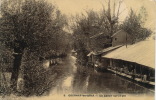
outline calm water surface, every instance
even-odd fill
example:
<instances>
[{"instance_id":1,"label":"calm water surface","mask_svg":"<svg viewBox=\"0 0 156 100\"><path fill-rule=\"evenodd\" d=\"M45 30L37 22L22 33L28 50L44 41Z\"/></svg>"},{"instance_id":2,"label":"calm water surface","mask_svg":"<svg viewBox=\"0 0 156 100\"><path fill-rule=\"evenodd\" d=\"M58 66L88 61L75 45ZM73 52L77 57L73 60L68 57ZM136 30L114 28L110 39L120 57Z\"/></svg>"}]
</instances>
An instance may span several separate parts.
<instances>
[{"instance_id":1,"label":"calm water surface","mask_svg":"<svg viewBox=\"0 0 156 100\"><path fill-rule=\"evenodd\" d=\"M2 99L5 100L53 100L50 98L55 98L55 95L60 95L57 97L66 97L70 95L81 95L85 94L90 95L90 94L99 95L124 95L128 96L127 95L134 97L136 99L135 97L148 97L146 96L154 97L154 92L151 91L145 88L127 80L120 77L116 75L109 72L101 73L96 71L92 68L87 68L75 64L76 60L76 58L72 56L71 55L68 59L64 59L63 63L61 65L51 66L48 68L47 69L45 81L44 82L43 81L44 85L39 85L35 95L39 95L42 91L43 90L47 90L42 94L46 96L37 96L23 97L12 95Z\"/></svg>"},{"instance_id":2,"label":"calm water surface","mask_svg":"<svg viewBox=\"0 0 156 100\"><path fill-rule=\"evenodd\" d=\"M54 85L50 91L50 93L51 95L56 94L70 94L68 93L77 94L121 94L140 95L149 95L151 96L155 94L151 91L139 85L122 78L116 75L109 72L101 73L96 71L92 68L86 68L82 66L75 64L76 58L72 56L70 56L68 60L62 65L56 66L53 69L56 75L56 78L54 82Z\"/></svg>"}]
</instances>

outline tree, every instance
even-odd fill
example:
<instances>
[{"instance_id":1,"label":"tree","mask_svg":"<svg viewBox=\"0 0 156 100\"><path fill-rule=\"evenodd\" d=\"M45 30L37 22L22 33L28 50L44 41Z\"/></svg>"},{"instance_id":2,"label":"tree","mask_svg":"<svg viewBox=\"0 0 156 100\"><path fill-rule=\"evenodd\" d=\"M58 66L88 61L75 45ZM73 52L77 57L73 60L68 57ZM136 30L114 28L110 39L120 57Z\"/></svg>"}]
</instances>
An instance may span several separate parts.
<instances>
[{"instance_id":1,"label":"tree","mask_svg":"<svg viewBox=\"0 0 156 100\"><path fill-rule=\"evenodd\" d=\"M103 6L103 10L99 11L101 12L96 12L92 10L90 10L86 11L86 14L82 14L81 16L76 16L76 20L75 23L77 24L72 26L75 28L73 28L75 36L76 36L76 34L80 36L81 35L84 40L83 43L87 46L87 50L89 51L93 51L95 49L100 49L104 48L104 44L110 43L112 41L107 41L108 40L106 39L102 39L106 41L99 40L99 38L97 37L101 36L106 37L110 39L113 33L115 33L118 29L118 18L121 13L120 11L120 7L122 3L122 1L119 1L117 12L115 15L116 2L114 1L113 9L111 12L111 0L109 0L108 3L108 9L104 9L106 8Z\"/></svg>"},{"instance_id":2,"label":"tree","mask_svg":"<svg viewBox=\"0 0 156 100\"><path fill-rule=\"evenodd\" d=\"M101 38L101 39L98 37L108 37L112 36L108 33L110 33L110 28L108 20L106 15L103 12L105 11L97 12L96 12L92 10L88 10L87 12L86 10L86 14L78 15L75 18L75 22L72 27L73 31L74 41L74 45L75 49L79 55L78 54L78 59L82 62L87 62L87 55L90 51L94 51L103 49L105 44L103 43L107 43L107 39L105 38ZM99 36L96 36L97 35Z\"/></svg>"},{"instance_id":3,"label":"tree","mask_svg":"<svg viewBox=\"0 0 156 100\"><path fill-rule=\"evenodd\" d=\"M110 2L110 0L109 0L108 4L108 8L106 11L105 8L101 11L100 12L96 12L92 10L90 10L86 11L86 14L77 15L74 20L75 22L72 28L73 29L74 43L75 41L74 45L75 49L79 55L78 54L78 59L83 62L83 61L88 62L86 61L87 57L87 54L92 51L95 51L100 50L109 46L111 45L107 45L111 42L111 35L116 31L117 27L116 23L118 22L118 13L116 17L115 14L115 10L113 15L111 15Z\"/></svg>"},{"instance_id":4,"label":"tree","mask_svg":"<svg viewBox=\"0 0 156 100\"><path fill-rule=\"evenodd\" d=\"M34 0L22 0L24 1L18 0L7 0L2 2L1 7L0 30L1 36L0 34L2 44L4 44L6 48L7 47L13 49L13 54L14 58L13 65L13 69L11 77L11 86L13 90L16 90L16 86L18 77L19 70L21 63L22 57L25 50L30 50L28 51L35 52L39 56L44 56L46 52L52 50L50 49L55 49L50 45L53 43L58 43L56 42L58 41L53 39L57 36L55 35L60 32L63 28L65 24L65 22L64 18L57 8L53 5L49 4L43 0L38 1ZM61 33L64 34L64 32Z\"/></svg>"},{"instance_id":5,"label":"tree","mask_svg":"<svg viewBox=\"0 0 156 100\"><path fill-rule=\"evenodd\" d=\"M138 14L138 15L131 9L129 14L125 20L121 25L121 29L122 29L124 30L132 36L133 43L146 39L146 37L147 37L152 33L151 30L148 29L144 27L144 23L146 20L147 13L145 13L145 7L144 10L142 7L141 9L141 13ZM144 13L142 13L143 10Z\"/></svg>"}]
</instances>

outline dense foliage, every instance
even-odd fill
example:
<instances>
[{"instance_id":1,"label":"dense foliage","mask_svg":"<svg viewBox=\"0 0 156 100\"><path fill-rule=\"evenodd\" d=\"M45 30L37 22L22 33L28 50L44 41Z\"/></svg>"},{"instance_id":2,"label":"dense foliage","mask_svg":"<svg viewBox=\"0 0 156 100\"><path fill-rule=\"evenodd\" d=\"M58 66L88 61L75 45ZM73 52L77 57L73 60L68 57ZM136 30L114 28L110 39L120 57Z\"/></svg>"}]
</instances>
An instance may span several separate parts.
<instances>
[{"instance_id":1,"label":"dense foliage","mask_svg":"<svg viewBox=\"0 0 156 100\"><path fill-rule=\"evenodd\" d=\"M146 20L147 14L146 10L143 6L141 9L138 15L132 10L130 10L130 13L122 23L119 23L118 14L116 15L118 16L112 15L111 16L111 12L109 8L109 6L107 11L103 10L99 12L96 12L92 10L86 11L86 14L78 15L76 16L75 21L72 28L73 28L74 44L74 48L77 52L80 55L76 56L79 58L80 62L86 61L87 57L87 54L92 51L96 51L95 52L108 47L111 46L111 36L117 31L122 29L126 31L129 35L130 34L133 40L133 43L143 40L147 37L152 33L151 30L148 29L144 27L144 24Z\"/></svg>"},{"instance_id":2,"label":"dense foliage","mask_svg":"<svg viewBox=\"0 0 156 100\"><path fill-rule=\"evenodd\" d=\"M81 60L82 61L87 59L87 54L92 51L95 51L100 50L104 48L109 47L111 42L111 36L113 33L111 32L116 32L117 30L117 26L119 26L115 23L118 23L112 18L110 21L109 18L113 16L107 16L108 14L105 10L99 11L101 12L96 12L92 10L86 11L86 12L85 16L84 14L77 16L76 15L75 21L76 19L76 24L75 22L72 28L73 28L74 44L74 48L77 52L77 53L82 55L78 55L79 60Z\"/></svg>"},{"instance_id":3,"label":"dense foliage","mask_svg":"<svg viewBox=\"0 0 156 100\"><path fill-rule=\"evenodd\" d=\"M125 20L121 25L121 29L125 30L127 33L131 35L133 39L133 43L143 40L150 36L150 35L152 32L152 31L144 27L144 23L147 15L145 11L145 7L144 9L142 7L141 12L142 12L143 9L144 11L142 15L142 13L139 13L138 15L131 9L130 13L129 14Z\"/></svg>"},{"instance_id":4,"label":"dense foliage","mask_svg":"<svg viewBox=\"0 0 156 100\"><path fill-rule=\"evenodd\" d=\"M59 11L55 5L50 4L43 0L3 0L1 6L0 28L0 41L2 49L0 50L7 50L2 52L1 53L2 61L5 57L3 56L8 52L7 58L11 58L9 59L8 59L12 66L11 82L11 86L15 91L17 82L20 72L20 66L24 66L23 71L24 69L24 73L30 72L29 74L32 74L30 73L37 74L32 72L35 71L37 64L34 63L39 63L39 58L43 58L43 59L47 58L51 55L56 55L67 54L69 50L69 40L68 42L69 35L63 30L65 25L67 25L66 17ZM35 67L34 70L31 70L32 67ZM31 57L31 59L27 58ZM23 75L29 75L25 74Z\"/></svg>"}]
</instances>

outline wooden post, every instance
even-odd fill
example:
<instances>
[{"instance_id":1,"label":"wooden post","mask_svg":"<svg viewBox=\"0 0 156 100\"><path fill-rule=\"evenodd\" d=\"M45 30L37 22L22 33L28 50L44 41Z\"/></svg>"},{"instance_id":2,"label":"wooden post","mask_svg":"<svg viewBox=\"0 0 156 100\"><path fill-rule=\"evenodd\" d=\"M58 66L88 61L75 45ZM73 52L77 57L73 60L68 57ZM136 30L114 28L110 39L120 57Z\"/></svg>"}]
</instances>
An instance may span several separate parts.
<instances>
[{"instance_id":1,"label":"wooden post","mask_svg":"<svg viewBox=\"0 0 156 100\"><path fill-rule=\"evenodd\" d=\"M126 49L127 47L127 32L126 34Z\"/></svg>"},{"instance_id":2,"label":"wooden post","mask_svg":"<svg viewBox=\"0 0 156 100\"><path fill-rule=\"evenodd\" d=\"M143 78L142 75L142 68L140 64L139 67L140 65L141 76L141 80Z\"/></svg>"}]
</instances>

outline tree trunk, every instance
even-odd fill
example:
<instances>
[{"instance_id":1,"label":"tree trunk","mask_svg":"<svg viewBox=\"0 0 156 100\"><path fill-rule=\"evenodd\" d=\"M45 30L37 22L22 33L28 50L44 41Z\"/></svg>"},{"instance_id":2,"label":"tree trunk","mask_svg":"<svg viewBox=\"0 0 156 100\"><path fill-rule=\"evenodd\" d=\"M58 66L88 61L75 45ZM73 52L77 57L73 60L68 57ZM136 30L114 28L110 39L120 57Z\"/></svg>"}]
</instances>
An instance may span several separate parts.
<instances>
[{"instance_id":1,"label":"tree trunk","mask_svg":"<svg viewBox=\"0 0 156 100\"><path fill-rule=\"evenodd\" d=\"M14 54L14 59L12 72L11 79L11 87L13 91L16 91L17 87L17 82L20 68L22 56L22 54Z\"/></svg>"}]
</instances>

